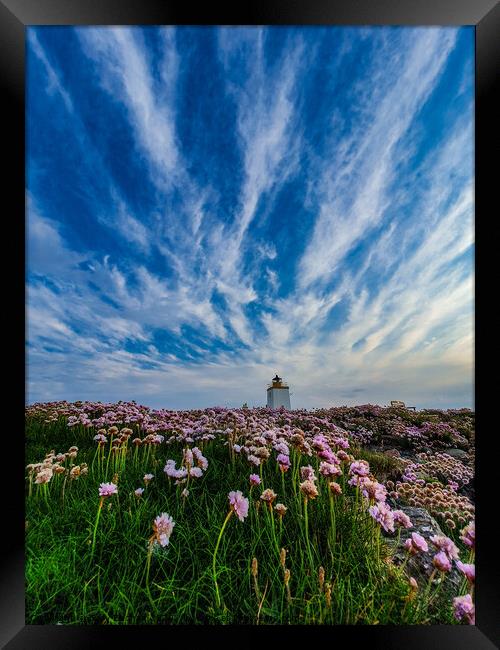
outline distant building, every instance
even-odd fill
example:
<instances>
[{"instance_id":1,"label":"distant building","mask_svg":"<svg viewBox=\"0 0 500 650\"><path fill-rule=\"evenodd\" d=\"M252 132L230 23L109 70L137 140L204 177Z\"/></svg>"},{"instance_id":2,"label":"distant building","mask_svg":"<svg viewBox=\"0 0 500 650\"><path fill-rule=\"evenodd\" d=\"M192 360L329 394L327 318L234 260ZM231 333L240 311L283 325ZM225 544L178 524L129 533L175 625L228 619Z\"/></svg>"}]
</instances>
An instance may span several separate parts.
<instances>
[{"instance_id":1,"label":"distant building","mask_svg":"<svg viewBox=\"0 0 500 650\"><path fill-rule=\"evenodd\" d=\"M409 410L416 410L416 406L406 406L404 402L399 400L391 400L390 405L392 407L399 408L403 408Z\"/></svg>"},{"instance_id":2,"label":"distant building","mask_svg":"<svg viewBox=\"0 0 500 650\"><path fill-rule=\"evenodd\" d=\"M282 379L277 375L272 379L272 383L267 386L267 406L274 409L280 408L282 406L290 411L291 407L290 402L289 388L288 384L284 383Z\"/></svg>"}]
</instances>

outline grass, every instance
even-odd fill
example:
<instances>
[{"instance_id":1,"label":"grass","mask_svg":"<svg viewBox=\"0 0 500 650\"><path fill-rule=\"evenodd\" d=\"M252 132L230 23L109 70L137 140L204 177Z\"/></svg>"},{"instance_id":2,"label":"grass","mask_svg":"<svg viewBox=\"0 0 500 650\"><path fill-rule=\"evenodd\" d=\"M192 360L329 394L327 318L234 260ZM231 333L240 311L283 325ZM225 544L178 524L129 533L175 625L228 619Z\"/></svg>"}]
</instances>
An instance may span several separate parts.
<instances>
[{"instance_id":1,"label":"grass","mask_svg":"<svg viewBox=\"0 0 500 650\"><path fill-rule=\"evenodd\" d=\"M388 455L382 452L375 451L360 447L356 447L351 450L354 456L358 459L366 460L369 464L371 469L379 481L384 482L388 480L395 480L400 476L403 466L400 459L396 457Z\"/></svg>"},{"instance_id":2,"label":"grass","mask_svg":"<svg viewBox=\"0 0 500 650\"><path fill-rule=\"evenodd\" d=\"M27 421L27 463L40 462L48 451L65 452L72 444L79 447L78 456L68 463L88 463L88 474L72 481L64 474L55 475L47 485L33 485L26 502L26 624L369 624L452 623L451 606L427 611L426 601L411 598L407 575L390 563L389 551L375 523L362 506L360 496L340 477L343 494L331 498L326 479L318 476L319 496L306 502L299 490L298 469L303 465L319 466L319 460L291 451L291 467L283 476L273 458L262 466L262 486L249 487L249 474L254 471L245 459L231 455L219 438L204 444L202 451L210 463L202 478L190 480L188 498L181 498L182 486L175 486L162 471L168 457L182 461L182 446L178 443L151 448L130 446L118 467L106 446L101 462L96 455L95 429L68 428L63 418L49 424L31 417ZM169 545L152 552L148 569L148 545L154 519L162 512L170 514L175 522ZM250 499L249 516L242 522L231 515L222 534L214 565L214 550L229 507L228 492L239 489ZM272 488L288 509L281 521L259 498L263 488ZM116 481L119 494L105 498L96 528L99 483ZM148 472L155 478L145 487L141 478ZM252 575L252 559L257 558L258 574ZM146 487L141 498L134 496L135 488ZM285 565L280 558L281 548L287 549ZM324 568L324 582L319 579L320 566Z\"/></svg>"}]
</instances>

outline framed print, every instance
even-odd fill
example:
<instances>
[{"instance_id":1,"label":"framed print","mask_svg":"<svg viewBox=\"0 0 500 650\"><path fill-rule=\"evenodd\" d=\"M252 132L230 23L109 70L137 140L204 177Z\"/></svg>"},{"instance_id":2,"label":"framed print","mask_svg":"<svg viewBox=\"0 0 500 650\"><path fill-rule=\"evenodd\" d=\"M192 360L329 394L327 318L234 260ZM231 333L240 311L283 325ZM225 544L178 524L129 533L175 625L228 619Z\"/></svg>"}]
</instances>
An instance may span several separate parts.
<instances>
[{"instance_id":1,"label":"framed print","mask_svg":"<svg viewBox=\"0 0 500 650\"><path fill-rule=\"evenodd\" d=\"M23 396L6 400L20 425L6 425L6 447L13 474L6 497L10 520L1 591L2 641L6 648L106 645L122 641L148 643L178 633L259 637L305 634L308 640L330 636L386 648L416 647L493 648L500 644L499 606L489 479L495 472L494 386L480 366L498 349L488 331L494 239L490 234L495 166L486 162L498 111L491 90L498 75L500 10L496 2L412 4L404 2L314 3L286 9L276 6L194 10L178 3L2 2L3 70L9 165L5 187L12 200L5 221L21 251L5 265L11 302L24 325L12 325L8 348Z\"/></svg>"}]
</instances>

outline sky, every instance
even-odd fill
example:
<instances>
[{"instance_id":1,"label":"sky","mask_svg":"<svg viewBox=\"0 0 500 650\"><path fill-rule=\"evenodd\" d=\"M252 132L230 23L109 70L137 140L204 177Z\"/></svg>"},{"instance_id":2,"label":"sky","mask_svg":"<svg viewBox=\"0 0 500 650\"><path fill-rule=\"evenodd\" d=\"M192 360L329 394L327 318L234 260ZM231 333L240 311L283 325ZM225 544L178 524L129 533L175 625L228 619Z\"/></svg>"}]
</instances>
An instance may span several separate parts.
<instances>
[{"instance_id":1,"label":"sky","mask_svg":"<svg viewBox=\"0 0 500 650\"><path fill-rule=\"evenodd\" d=\"M132 400L156 408L183 409L266 405L266 385L277 372L290 384L292 409L373 403L383 405L396 398L418 408L474 408L474 27L313 27L27 27L26 146L26 402L89 400L107 402Z\"/></svg>"}]
</instances>

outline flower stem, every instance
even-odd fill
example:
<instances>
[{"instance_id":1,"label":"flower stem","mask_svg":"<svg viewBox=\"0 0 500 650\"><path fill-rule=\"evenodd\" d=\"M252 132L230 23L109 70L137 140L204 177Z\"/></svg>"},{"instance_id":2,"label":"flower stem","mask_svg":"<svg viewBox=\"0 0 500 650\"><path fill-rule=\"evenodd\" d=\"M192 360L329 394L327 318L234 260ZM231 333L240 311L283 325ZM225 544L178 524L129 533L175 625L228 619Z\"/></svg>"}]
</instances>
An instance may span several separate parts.
<instances>
[{"instance_id":1,"label":"flower stem","mask_svg":"<svg viewBox=\"0 0 500 650\"><path fill-rule=\"evenodd\" d=\"M104 497L101 497L97 513L93 534L93 538L91 552L91 559L93 558L95 546L96 538L96 534L99 520L104 501Z\"/></svg>"},{"instance_id":2,"label":"flower stem","mask_svg":"<svg viewBox=\"0 0 500 650\"><path fill-rule=\"evenodd\" d=\"M217 605L219 608L221 604L219 591L216 576L216 557L223 533L228 522L233 512L232 508L228 513L225 519L219 534L216 545L213 557L212 567L213 571L213 576L217 599Z\"/></svg>"},{"instance_id":3,"label":"flower stem","mask_svg":"<svg viewBox=\"0 0 500 650\"><path fill-rule=\"evenodd\" d=\"M336 540L336 524L335 515L334 500L331 491L329 497L330 506L330 510L331 532L331 538L332 550L334 549Z\"/></svg>"},{"instance_id":4,"label":"flower stem","mask_svg":"<svg viewBox=\"0 0 500 650\"><path fill-rule=\"evenodd\" d=\"M308 555L311 566L311 569L314 565L314 563L311 551L309 538L308 515L307 504L308 500L306 496L304 499L304 513L305 527L305 531L307 550Z\"/></svg>"},{"instance_id":5,"label":"flower stem","mask_svg":"<svg viewBox=\"0 0 500 650\"><path fill-rule=\"evenodd\" d=\"M149 545L147 558L146 581L146 589L148 596L150 602L153 608L156 609L150 590L149 581L150 567L151 563L151 559L153 548L153 543L151 538Z\"/></svg>"}]
</instances>

